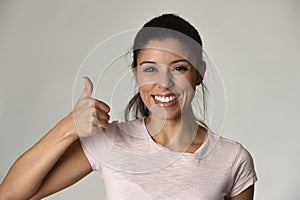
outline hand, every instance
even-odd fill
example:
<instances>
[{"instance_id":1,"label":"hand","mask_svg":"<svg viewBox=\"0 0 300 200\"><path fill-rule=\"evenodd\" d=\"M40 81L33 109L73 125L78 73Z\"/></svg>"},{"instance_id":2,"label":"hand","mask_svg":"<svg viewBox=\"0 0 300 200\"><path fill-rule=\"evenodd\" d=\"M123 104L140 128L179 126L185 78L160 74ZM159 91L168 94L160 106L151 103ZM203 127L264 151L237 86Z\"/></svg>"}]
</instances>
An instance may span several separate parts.
<instances>
[{"instance_id":1,"label":"hand","mask_svg":"<svg viewBox=\"0 0 300 200\"><path fill-rule=\"evenodd\" d=\"M93 98L91 96L93 89L93 85L91 81L88 77L84 77L85 84L85 88L82 93L77 102L72 112L71 113L76 131L79 137L85 137L92 136L98 133L105 131L105 130L109 124L108 122L110 118L109 114L110 108L108 105L103 102Z\"/></svg>"}]
</instances>

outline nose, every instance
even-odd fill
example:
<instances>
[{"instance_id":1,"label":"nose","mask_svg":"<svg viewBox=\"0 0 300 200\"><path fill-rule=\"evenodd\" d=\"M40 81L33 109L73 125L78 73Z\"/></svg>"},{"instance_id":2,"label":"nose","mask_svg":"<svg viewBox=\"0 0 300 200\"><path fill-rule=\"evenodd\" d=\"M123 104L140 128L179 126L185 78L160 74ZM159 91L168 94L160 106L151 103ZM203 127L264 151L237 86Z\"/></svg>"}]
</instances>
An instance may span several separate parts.
<instances>
[{"instance_id":1,"label":"nose","mask_svg":"<svg viewBox=\"0 0 300 200\"><path fill-rule=\"evenodd\" d=\"M170 70L170 69L167 68L167 69L160 72L159 75L157 82L158 86L160 87L167 88L171 88L174 84L172 74Z\"/></svg>"}]
</instances>

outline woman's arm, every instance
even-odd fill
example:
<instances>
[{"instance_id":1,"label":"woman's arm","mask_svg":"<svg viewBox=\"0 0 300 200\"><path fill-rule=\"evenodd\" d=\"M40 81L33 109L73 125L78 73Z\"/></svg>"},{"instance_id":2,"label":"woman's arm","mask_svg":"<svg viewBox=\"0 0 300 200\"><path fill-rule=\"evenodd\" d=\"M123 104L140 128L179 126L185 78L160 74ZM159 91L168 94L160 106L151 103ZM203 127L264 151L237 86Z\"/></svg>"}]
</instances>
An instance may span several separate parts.
<instances>
[{"instance_id":1,"label":"woman's arm","mask_svg":"<svg viewBox=\"0 0 300 200\"><path fill-rule=\"evenodd\" d=\"M79 140L79 136L86 137L100 133L104 129L108 126L109 114L109 107L104 103L95 99L91 98L93 87L92 83L89 78L85 78L86 86L73 111L53 128L36 144L19 158L13 165L0 186L0 200L17 199L25 199L36 198L50 194L62 189L74 183L90 172L91 168L81 148Z\"/></svg>"},{"instance_id":2,"label":"woman's arm","mask_svg":"<svg viewBox=\"0 0 300 200\"><path fill-rule=\"evenodd\" d=\"M32 200L39 200L42 198L52 194L61 190L75 183L84 177L92 171L91 166L84 153L81 147L79 140L76 140L71 146L63 155L47 175L44 179L39 189L36 194L29 199Z\"/></svg>"},{"instance_id":3,"label":"woman's arm","mask_svg":"<svg viewBox=\"0 0 300 200\"><path fill-rule=\"evenodd\" d=\"M229 200L253 200L254 192L254 185L253 185L249 187L248 188L238 195L228 199Z\"/></svg>"},{"instance_id":4,"label":"woman's arm","mask_svg":"<svg viewBox=\"0 0 300 200\"><path fill-rule=\"evenodd\" d=\"M62 155L69 148L72 143L78 139L74 133L69 132L65 124L67 117L60 122L52 129L36 144L30 149L26 152L18 159L16 161L10 169L7 175L3 181L0 187L0 195L1 199L29 199L33 194L37 192L44 178Z\"/></svg>"}]
</instances>

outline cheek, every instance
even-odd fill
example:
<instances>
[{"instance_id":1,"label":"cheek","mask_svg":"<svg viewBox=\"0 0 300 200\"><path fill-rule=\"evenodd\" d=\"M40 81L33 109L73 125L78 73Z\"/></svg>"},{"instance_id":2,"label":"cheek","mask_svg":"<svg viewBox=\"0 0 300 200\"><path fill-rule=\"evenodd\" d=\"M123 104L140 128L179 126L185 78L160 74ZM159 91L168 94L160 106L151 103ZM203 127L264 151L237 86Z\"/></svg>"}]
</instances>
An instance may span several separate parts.
<instances>
[{"instance_id":1,"label":"cheek","mask_svg":"<svg viewBox=\"0 0 300 200\"><path fill-rule=\"evenodd\" d=\"M191 77L178 76L174 78L174 82L176 86L176 88L181 89L179 90L184 91L191 92L195 90L195 85L196 87L195 81L191 79Z\"/></svg>"},{"instance_id":2,"label":"cheek","mask_svg":"<svg viewBox=\"0 0 300 200\"><path fill-rule=\"evenodd\" d=\"M136 81L139 88L144 87L151 87L152 84L153 86L156 82L156 77L153 75L142 73L138 73L136 76Z\"/></svg>"},{"instance_id":3,"label":"cheek","mask_svg":"<svg viewBox=\"0 0 300 200\"><path fill-rule=\"evenodd\" d=\"M139 92L142 99L144 103L144 104L148 105L146 104L150 103L151 98L150 94L151 96L151 91L153 91L153 89L154 85L152 84L146 84L148 85L139 86Z\"/></svg>"},{"instance_id":4,"label":"cheek","mask_svg":"<svg viewBox=\"0 0 300 200\"><path fill-rule=\"evenodd\" d=\"M147 92L152 89L155 83L154 80L151 79L151 77L148 77L142 74L143 73L138 73L136 76L136 82L140 92Z\"/></svg>"},{"instance_id":5,"label":"cheek","mask_svg":"<svg viewBox=\"0 0 300 200\"><path fill-rule=\"evenodd\" d=\"M152 98L151 95L153 91L153 87L155 87L151 84L146 84L148 85L144 85L140 87L139 88L140 98L141 96L142 101L146 107L150 110L151 105L155 104L154 103Z\"/></svg>"},{"instance_id":6,"label":"cheek","mask_svg":"<svg viewBox=\"0 0 300 200\"><path fill-rule=\"evenodd\" d=\"M182 108L188 105L190 105L194 97L195 93L195 86L196 86L193 80L190 79L192 78L188 76L188 77L181 76L181 78L178 78L176 81L176 89L180 91L182 95L180 99L179 98L180 105L181 103Z\"/></svg>"},{"instance_id":7,"label":"cheek","mask_svg":"<svg viewBox=\"0 0 300 200\"><path fill-rule=\"evenodd\" d=\"M153 84L146 84L144 85L138 85L139 89L139 91L143 93L147 93L150 92L153 87Z\"/></svg>"}]
</instances>

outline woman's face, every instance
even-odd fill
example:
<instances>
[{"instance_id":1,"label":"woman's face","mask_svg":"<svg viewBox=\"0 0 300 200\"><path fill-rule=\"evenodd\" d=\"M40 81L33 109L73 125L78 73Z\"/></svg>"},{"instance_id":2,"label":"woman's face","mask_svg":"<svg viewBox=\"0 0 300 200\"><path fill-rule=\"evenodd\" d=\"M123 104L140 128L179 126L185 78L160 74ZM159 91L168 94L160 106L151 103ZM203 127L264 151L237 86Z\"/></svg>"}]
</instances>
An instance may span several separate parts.
<instances>
[{"instance_id":1,"label":"woman's face","mask_svg":"<svg viewBox=\"0 0 300 200\"><path fill-rule=\"evenodd\" d=\"M150 110L151 114L161 119L171 119L180 118L182 113L191 108L191 102L194 96L196 86L200 84L202 80L197 74L197 70L193 67L192 63L195 63L195 58L178 40L169 38L171 39L155 40L149 41L145 47L139 51L137 59L137 67L135 72L135 76L139 89L140 95L146 107Z\"/></svg>"}]
</instances>

